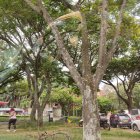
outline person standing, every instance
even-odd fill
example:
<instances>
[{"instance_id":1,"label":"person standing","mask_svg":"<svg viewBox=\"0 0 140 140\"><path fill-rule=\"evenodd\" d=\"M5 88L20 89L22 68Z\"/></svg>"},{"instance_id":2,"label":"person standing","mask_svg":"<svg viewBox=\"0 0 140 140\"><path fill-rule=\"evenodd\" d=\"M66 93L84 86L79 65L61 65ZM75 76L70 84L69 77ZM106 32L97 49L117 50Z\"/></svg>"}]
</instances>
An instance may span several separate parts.
<instances>
[{"instance_id":1,"label":"person standing","mask_svg":"<svg viewBox=\"0 0 140 140\"><path fill-rule=\"evenodd\" d=\"M16 130L16 121L17 121L15 109L13 108L11 108L9 113L10 115L8 125L8 130L6 131L10 131L11 130L11 126L12 124L14 129L13 132L17 131Z\"/></svg>"},{"instance_id":2,"label":"person standing","mask_svg":"<svg viewBox=\"0 0 140 140\"><path fill-rule=\"evenodd\" d=\"M111 111L108 111L107 114L107 121L110 126L110 116L112 115Z\"/></svg>"}]
</instances>

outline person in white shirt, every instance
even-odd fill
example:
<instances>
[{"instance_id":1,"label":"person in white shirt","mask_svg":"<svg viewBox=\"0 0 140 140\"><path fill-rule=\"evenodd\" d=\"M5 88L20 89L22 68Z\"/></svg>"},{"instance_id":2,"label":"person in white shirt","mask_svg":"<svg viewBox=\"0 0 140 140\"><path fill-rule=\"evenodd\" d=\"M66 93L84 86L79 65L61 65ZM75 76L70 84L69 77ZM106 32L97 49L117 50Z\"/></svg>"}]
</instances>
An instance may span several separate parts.
<instances>
[{"instance_id":1,"label":"person in white shirt","mask_svg":"<svg viewBox=\"0 0 140 140\"><path fill-rule=\"evenodd\" d=\"M107 119L109 126L110 124L110 116L112 115L111 111L108 111L107 114Z\"/></svg>"},{"instance_id":2,"label":"person in white shirt","mask_svg":"<svg viewBox=\"0 0 140 140\"><path fill-rule=\"evenodd\" d=\"M16 129L16 121L17 121L16 117L16 113L14 108L11 108L9 113L10 115L8 125L8 130L6 131L10 131L12 123L13 125L14 130L13 130L15 133Z\"/></svg>"}]
</instances>

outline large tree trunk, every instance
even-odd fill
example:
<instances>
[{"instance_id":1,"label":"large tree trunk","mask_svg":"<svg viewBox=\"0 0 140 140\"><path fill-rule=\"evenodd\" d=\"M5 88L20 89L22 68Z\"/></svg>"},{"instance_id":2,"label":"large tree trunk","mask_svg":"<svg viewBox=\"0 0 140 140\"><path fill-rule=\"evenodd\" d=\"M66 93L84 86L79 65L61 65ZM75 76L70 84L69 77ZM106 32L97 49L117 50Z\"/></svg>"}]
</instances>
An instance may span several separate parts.
<instances>
[{"instance_id":1,"label":"large tree trunk","mask_svg":"<svg viewBox=\"0 0 140 140\"><path fill-rule=\"evenodd\" d=\"M131 114L132 108L132 96L131 98L132 94L133 93L129 93L130 97L129 95L128 100L127 107L130 114Z\"/></svg>"},{"instance_id":2,"label":"large tree trunk","mask_svg":"<svg viewBox=\"0 0 140 140\"><path fill-rule=\"evenodd\" d=\"M96 93L94 93L94 89L95 91L98 87L98 85L95 87L93 87L93 81L91 72L91 68L89 56L89 49L88 51L90 44L88 39L87 28L85 16L84 14L81 14L82 18L82 31L81 29L82 35L82 46L81 50L82 58L82 73L84 80L83 88L84 86L83 93L83 140L99 140L101 139L99 123L98 116L98 112L97 105L98 107L96 100L97 100Z\"/></svg>"},{"instance_id":3,"label":"large tree trunk","mask_svg":"<svg viewBox=\"0 0 140 140\"><path fill-rule=\"evenodd\" d=\"M38 107L37 112L37 120L38 126L42 127L43 125L43 109L40 108L42 107Z\"/></svg>"},{"instance_id":4,"label":"large tree trunk","mask_svg":"<svg viewBox=\"0 0 140 140\"><path fill-rule=\"evenodd\" d=\"M32 111L30 117L31 121L34 121L34 123L37 119L37 122L38 126L42 127L43 125L43 112L48 100L48 99L47 95L44 99L43 101L42 99L42 106L41 103L39 101L40 96L42 93L44 88L45 82L42 82L42 84L40 89L39 91L39 87L38 82L36 77L35 76L32 78L32 82L34 89L34 93L33 100L34 102L32 107ZM47 86L47 91L48 95L50 95L51 89L51 84L50 77L46 77L47 84L48 88ZM37 110L37 115L36 113Z\"/></svg>"},{"instance_id":5,"label":"large tree trunk","mask_svg":"<svg viewBox=\"0 0 140 140\"><path fill-rule=\"evenodd\" d=\"M35 118L36 114L36 106L33 102L33 104L30 116L30 120L31 122L35 122L36 120L36 116Z\"/></svg>"},{"instance_id":6,"label":"large tree trunk","mask_svg":"<svg viewBox=\"0 0 140 140\"><path fill-rule=\"evenodd\" d=\"M37 124L39 127L42 127L43 126L43 111L44 109L42 109L39 104L33 104L33 106L32 106L31 114L30 114L30 121L34 123L37 122ZM37 112L36 112L37 111ZM37 113L37 114L36 114Z\"/></svg>"},{"instance_id":7,"label":"large tree trunk","mask_svg":"<svg viewBox=\"0 0 140 140\"><path fill-rule=\"evenodd\" d=\"M93 96L97 94L95 93L93 93L90 87L91 86L86 86L83 94L83 123L84 121L83 126L83 140L100 140L101 138L100 131L99 120L98 111L98 107L95 96Z\"/></svg>"},{"instance_id":8,"label":"large tree trunk","mask_svg":"<svg viewBox=\"0 0 140 140\"><path fill-rule=\"evenodd\" d=\"M121 99L126 105L129 112L130 114L132 110L132 103L133 105L132 100L133 102L132 93L133 87L130 89L126 89L125 85L124 87L124 90L126 97L122 96L120 93L119 86L115 86L112 82L108 81L109 85L113 87L119 99ZM119 84L118 82L117 84Z\"/></svg>"}]
</instances>

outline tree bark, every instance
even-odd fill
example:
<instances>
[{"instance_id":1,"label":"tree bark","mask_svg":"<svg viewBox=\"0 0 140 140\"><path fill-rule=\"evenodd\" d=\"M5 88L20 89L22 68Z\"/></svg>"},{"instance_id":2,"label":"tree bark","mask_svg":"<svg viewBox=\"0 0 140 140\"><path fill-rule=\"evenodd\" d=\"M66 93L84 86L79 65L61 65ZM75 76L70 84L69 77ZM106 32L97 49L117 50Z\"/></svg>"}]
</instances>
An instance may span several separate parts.
<instances>
[{"instance_id":1,"label":"tree bark","mask_svg":"<svg viewBox=\"0 0 140 140\"><path fill-rule=\"evenodd\" d=\"M45 110L40 107L38 107L37 110L37 122L39 127L42 127L43 125L43 110Z\"/></svg>"},{"instance_id":2,"label":"tree bark","mask_svg":"<svg viewBox=\"0 0 140 140\"><path fill-rule=\"evenodd\" d=\"M33 104L30 116L30 120L31 122L35 122L36 120L36 116L35 118L36 114L36 107L34 103Z\"/></svg>"},{"instance_id":3,"label":"tree bark","mask_svg":"<svg viewBox=\"0 0 140 140\"><path fill-rule=\"evenodd\" d=\"M124 79L124 81L117 76L118 78L122 83L125 95L126 96L121 95L120 88L120 84L117 79L117 83L116 87L115 84L114 84L110 81L109 80L105 82L104 83L109 85L113 87L119 99L121 99L126 105L129 112L131 113L132 109L133 105L132 107L133 102L132 104L133 100L133 96L132 98L133 93L133 91L132 93L135 83L134 81L133 83L133 80L135 81L135 80L136 79L132 79L132 81L131 81L128 82L126 86L125 81Z\"/></svg>"},{"instance_id":4,"label":"tree bark","mask_svg":"<svg viewBox=\"0 0 140 140\"><path fill-rule=\"evenodd\" d=\"M91 67L89 55L89 51L90 43L88 37L86 21L85 16L84 14L81 14L82 20L81 22L82 26L81 32L82 36L82 46L81 50L82 56L82 77L84 78L84 82L83 101L83 136L83 140L99 140L101 139L100 130L98 112L98 105L96 100L97 100L96 94L98 93L94 92L97 90L97 87L92 86L94 85L91 72Z\"/></svg>"},{"instance_id":5,"label":"tree bark","mask_svg":"<svg viewBox=\"0 0 140 140\"><path fill-rule=\"evenodd\" d=\"M133 98L132 97L132 93L129 93L130 96L128 96L128 102L127 107L130 114L132 110L132 104Z\"/></svg>"},{"instance_id":6,"label":"tree bark","mask_svg":"<svg viewBox=\"0 0 140 140\"><path fill-rule=\"evenodd\" d=\"M84 95L83 102L83 123L84 121L83 126L83 140L101 140L100 130L99 121L98 111L98 107L96 99L93 95L95 95L96 93L93 94L93 91L92 91L90 86L86 85L85 88L83 95Z\"/></svg>"}]
</instances>

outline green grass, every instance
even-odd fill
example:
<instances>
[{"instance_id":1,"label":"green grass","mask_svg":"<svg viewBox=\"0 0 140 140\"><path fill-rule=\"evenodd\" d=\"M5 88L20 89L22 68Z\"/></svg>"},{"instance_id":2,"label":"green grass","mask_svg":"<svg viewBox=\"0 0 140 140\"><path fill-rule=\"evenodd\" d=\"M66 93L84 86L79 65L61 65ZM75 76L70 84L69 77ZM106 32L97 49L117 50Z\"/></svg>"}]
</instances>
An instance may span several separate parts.
<instances>
[{"instance_id":1,"label":"green grass","mask_svg":"<svg viewBox=\"0 0 140 140\"><path fill-rule=\"evenodd\" d=\"M133 130L129 129L123 129L115 128L117 129L114 128L112 129L110 130L112 131L102 131L102 134L103 140L119 140L121 137L121 140L139 140L140 138L140 132L134 132Z\"/></svg>"},{"instance_id":2,"label":"green grass","mask_svg":"<svg viewBox=\"0 0 140 140\"><path fill-rule=\"evenodd\" d=\"M22 125L25 126L22 124L21 124L17 126L17 130L14 134L14 132L6 132L6 127L8 127L4 125L2 128L0 125L0 140L37 140L38 138L38 132L41 134L42 133L47 132L49 136L54 136L53 134L59 132L60 132L59 134L55 135L55 137L54 140L67 140L63 137L66 136L60 133L62 132L71 137L71 140L82 140L82 128L80 127L78 127L78 125L73 123L69 124L66 124L62 122L56 122L54 123L45 123L44 127L38 131L38 130L38 128L34 125L35 126L31 126L27 125L26 129L24 126L22 129ZM139 140L140 138L140 132L134 132L133 130L127 129L112 128L111 131L105 130L102 129L101 132L102 136L102 140ZM50 139L45 139L48 140L52 140L52 137L48 138Z\"/></svg>"},{"instance_id":3,"label":"green grass","mask_svg":"<svg viewBox=\"0 0 140 140\"><path fill-rule=\"evenodd\" d=\"M17 136L18 135L14 135L10 136L9 135L5 136L0 136L0 140L36 140L31 137L19 135Z\"/></svg>"}]
</instances>

